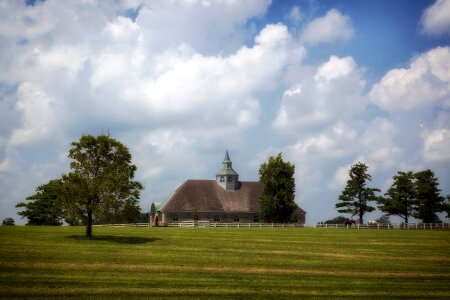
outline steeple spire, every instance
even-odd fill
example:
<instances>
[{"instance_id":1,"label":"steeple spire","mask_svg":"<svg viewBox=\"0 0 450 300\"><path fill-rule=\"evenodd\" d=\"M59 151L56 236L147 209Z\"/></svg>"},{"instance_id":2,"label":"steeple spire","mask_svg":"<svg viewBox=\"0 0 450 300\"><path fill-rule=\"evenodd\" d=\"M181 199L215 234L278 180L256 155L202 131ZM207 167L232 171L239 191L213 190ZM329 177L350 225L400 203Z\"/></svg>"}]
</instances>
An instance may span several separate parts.
<instances>
[{"instance_id":1,"label":"steeple spire","mask_svg":"<svg viewBox=\"0 0 450 300\"><path fill-rule=\"evenodd\" d=\"M231 160L230 160L228 151L227 149L225 155L224 159L224 163L227 162L231 162Z\"/></svg>"},{"instance_id":2,"label":"steeple spire","mask_svg":"<svg viewBox=\"0 0 450 300\"><path fill-rule=\"evenodd\" d=\"M221 170L216 174L216 179L217 183L225 189L228 190L235 190L238 188L239 184L238 178L239 174L232 168L232 164L231 160L229 156L228 150L226 150L225 156L223 162L223 166Z\"/></svg>"}]
</instances>

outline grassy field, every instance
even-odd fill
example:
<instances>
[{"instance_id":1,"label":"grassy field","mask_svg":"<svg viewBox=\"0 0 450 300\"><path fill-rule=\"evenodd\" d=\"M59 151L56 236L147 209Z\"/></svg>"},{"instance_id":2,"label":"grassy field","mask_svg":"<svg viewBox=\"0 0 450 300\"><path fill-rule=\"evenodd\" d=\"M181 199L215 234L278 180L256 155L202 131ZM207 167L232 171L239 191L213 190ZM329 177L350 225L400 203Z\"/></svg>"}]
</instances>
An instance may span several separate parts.
<instances>
[{"instance_id":1,"label":"grassy field","mask_svg":"<svg viewBox=\"0 0 450 300\"><path fill-rule=\"evenodd\" d=\"M45 298L132 298L215 299L219 298L274 299L286 298L373 299L450 299L450 231L406 230L361 230L293 228L265 229L139 228L94 228L95 239L89 241L83 237L84 227L4 227L0 228L0 298Z\"/></svg>"}]
</instances>

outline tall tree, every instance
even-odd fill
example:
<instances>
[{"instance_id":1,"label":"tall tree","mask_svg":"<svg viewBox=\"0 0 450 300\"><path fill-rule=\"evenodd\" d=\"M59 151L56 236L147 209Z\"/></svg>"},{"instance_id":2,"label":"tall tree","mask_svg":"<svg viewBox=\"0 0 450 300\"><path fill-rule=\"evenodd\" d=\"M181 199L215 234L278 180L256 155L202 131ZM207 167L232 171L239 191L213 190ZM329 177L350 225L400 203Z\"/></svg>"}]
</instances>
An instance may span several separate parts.
<instances>
[{"instance_id":1,"label":"tall tree","mask_svg":"<svg viewBox=\"0 0 450 300\"><path fill-rule=\"evenodd\" d=\"M363 217L365 213L373 211L375 208L369 205L369 202L377 200L378 196L374 193L381 191L377 188L370 188L366 186L366 181L371 181L372 179L371 175L367 173L368 167L363 163L359 162L351 166L349 173L350 178L347 182L346 186L339 197L340 202L336 204L337 211L341 213L351 213L353 216L358 215L360 223L363 223Z\"/></svg>"},{"instance_id":2,"label":"tall tree","mask_svg":"<svg viewBox=\"0 0 450 300\"><path fill-rule=\"evenodd\" d=\"M400 171L393 177L394 181L392 185L385 194L386 197L380 197L378 201L379 203L378 208L382 211L390 215L395 215L399 216L404 219L404 223L408 224L408 218L413 215L417 201L417 195L415 187L415 177L413 172L402 172Z\"/></svg>"},{"instance_id":3,"label":"tall tree","mask_svg":"<svg viewBox=\"0 0 450 300\"><path fill-rule=\"evenodd\" d=\"M275 157L269 157L268 161L262 164L259 169L260 179L264 187L260 199L260 214L262 219L266 222L279 222L283 223L291 221L292 215L294 210L297 206L294 201L295 197L295 181L294 177L295 170L295 166L288 162L283 161L281 152Z\"/></svg>"},{"instance_id":4,"label":"tall tree","mask_svg":"<svg viewBox=\"0 0 450 300\"><path fill-rule=\"evenodd\" d=\"M417 210L413 217L415 217L422 220L425 223L429 223L440 222L439 218L436 213L444 211L446 207L444 202L445 198L440 195L439 183L433 172L429 169L423 171L415 173L416 184L417 202L418 203Z\"/></svg>"},{"instance_id":5,"label":"tall tree","mask_svg":"<svg viewBox=\"0 0 450 300\"><path fill-rule=\"evenodd\" d=\"M138 182L133 180L137 167L131 163L131 155L127 147L118 141L106 135L101 135L96 137L89 135L83 135L78 142L73 142L68 156L73 160L70 164L72 172L62 177L65 184L64 201L67 214L72 221L86 223L86 237L92 237L92 226L94 216L99 217L106 215L118 215L131 214L138 218L140 211L138 204L140 192L144 187Z\"/></svg>"},{"instance_id":6,"label":"tall tree","mask_svg":"<svg viewBox=\"0 0 450 300\"><path fill-rule=\"evenodd\" d=\"M450 219L450 195L447 195L446 198L446 200L444 204L444 211L445 211L447 215L446 217L449 219Z\"/></svg>"},{"instance_id":7,"label":"tall tree","mask_svg":"<svg viewBox=\"0 0 450 300\"><path fill-rule=\"evenodd\" d=\"M27 225L62 225L64 218L64 213L62 208L60 196L63 188L63 184L62 180L51 180L46 184L36 187L36 194L30 196L25 199L30 202L21 202L16 205L17 208L24 208L24 210L17 213L22 217L26 217L28 220Z\"/></svg>"}]
</instances>

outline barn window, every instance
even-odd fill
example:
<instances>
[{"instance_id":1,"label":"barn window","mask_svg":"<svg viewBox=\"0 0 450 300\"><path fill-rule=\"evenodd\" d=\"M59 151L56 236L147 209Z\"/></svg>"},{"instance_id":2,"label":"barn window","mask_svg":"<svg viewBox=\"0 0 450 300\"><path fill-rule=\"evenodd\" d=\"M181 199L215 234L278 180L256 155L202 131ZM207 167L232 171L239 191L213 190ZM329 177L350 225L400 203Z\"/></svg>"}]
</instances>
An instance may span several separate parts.
<instances>
[{"instance_id":1,"label":"barn window","mask_svg":"<svg viewBox=\"0 0 450 300\"><path fill-rule=\"evenodd\" d=\"M259 216L257 215L255 216L254 217L254 222L257 223L259 222Z\"/></svg>"},{"instance_id":2,"label":"barn window","mask_svg":"<svg viewBox=\"0 0 450 300\"><path fill-rule=\"evenodd\" d=\"M178 215L174 214L176 215L173 215L172 220L174 222L178 222L179 220L179 219Z\"/></svg>"},{"instance_id":3,"label":"barn window","mask_svg":"<svg viewBox=\"0 0 450 300\"><path fill-rule=\"evenodd\" d=\"M228 182L233 182L233 177L228 177Z\"/></svg>"},{"instance_id":4,"label":"barn window","mask_svg":"<svg viewBox=\"0 0 450 300\"><path fill-rule=\"evenodd\" d=\"M221 176L220 178L220 182L224 182L225 180L224 181L224 176Z\"/></svg>"},{"instance_id":5,"label":"barn window","mask_svg":"<svg viewBox=\"0 0 450 300\"><path fill-rule=\"evenodd\" d=\"M234 218L234 222L239 222L240 220L238 215L235 215Z\"/></svg>"},{"instance_id":6,"label":"barn window","mask_svg":"<svg viewBox=\"0 0 450 300\"><path fill-rule=\"evenodd\" d=\"M214 222L219 222L220 220L219 216L217 215L215 215L214 218Z\"/></svg>"},{"instance_id":7,"label":"barn window","mask_svg":"<svg viewBox=\"0 0 450 300\"><path fill-rule=\"evenodd\" d=\"M293 216L292 221L294 223L298 223L298 216Z\"/></svg>"}]
</instances>

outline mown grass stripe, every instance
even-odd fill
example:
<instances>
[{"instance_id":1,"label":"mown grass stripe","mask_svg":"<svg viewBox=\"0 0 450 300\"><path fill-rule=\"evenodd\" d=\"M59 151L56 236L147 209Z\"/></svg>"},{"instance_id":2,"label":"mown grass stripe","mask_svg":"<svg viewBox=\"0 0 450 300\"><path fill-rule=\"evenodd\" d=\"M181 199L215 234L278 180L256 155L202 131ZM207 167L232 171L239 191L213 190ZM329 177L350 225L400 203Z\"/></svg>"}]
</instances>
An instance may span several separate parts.
<instances>
[{"instance_id":1,"label":"mown grass stripe","mask_svg":"<svg viewBox=\"0 0 450 300\"><path fill-rule=\"evenodd\" d=\"M331 270L327 271L321 270L280 269L270 268L244 267L229 267L217 265L216 266L178 265L172 266L173 268L169 269L167 264L156 265L128 264L86 263L60 263L38 262L1 262L0 268L4 270L8 268L15 271L32 269L37 270L74 270L78 271L89 270L116 271L150 272L169 273L208 273L213 274L222 272L227 273L254 275L262 274L277 275L313 275L335 277L362 276L360 277L391 278L448 278L450 281L450 273L437 273L424 271L420 272L395 272L397 271L386 272Z\"/></svg>"}]
</instances>

